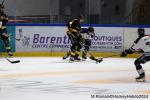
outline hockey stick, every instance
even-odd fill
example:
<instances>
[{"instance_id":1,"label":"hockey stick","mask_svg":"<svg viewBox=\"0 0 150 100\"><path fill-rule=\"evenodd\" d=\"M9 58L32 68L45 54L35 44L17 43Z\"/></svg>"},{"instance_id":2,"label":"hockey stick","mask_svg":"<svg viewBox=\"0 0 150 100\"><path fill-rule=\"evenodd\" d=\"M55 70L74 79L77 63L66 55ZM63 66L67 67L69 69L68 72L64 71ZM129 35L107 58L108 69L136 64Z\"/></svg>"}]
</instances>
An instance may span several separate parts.
<instances>
[{"instance_id":1,"label":"hockey stick","mask_svg":"<svg viewBox=\"0 0 150 100\"><path fill-rule=\"evenodd\" d=\"M88 57L92 60L97 62L95 63L100 63L104 60L96 58L95 58L92 53L88 51L87 54L91 57Z\"/></svg>"},{"instance_id":2,"label":"hockey stick","mask_svg":"<svg viewBox=\"0 0 150 100\"><path fill-rule=\"evenodd\" d=\"M1 53L0 53L2 58L6 59L6 60L12 64L17 63L21 62L19 61L21 60L12 60L7 57L6 57Z\"/></svg>"},{"instance_id":3,"label":"hockey stick","mask_svg":"<svg viewBox=\"0 0 150 100\"><path fill-rule=\"evenodd\" d=\"M6 60L12 64L19 63L20 63L20 60L16 60L14 61L9 59L5 57Z\"/></svg>"},{"instance_id":4,"label":"hockey stick","mask_svg":"<svg viewBox=\"0 0 150 100\"><path fill-rule=\"evenodd\" d=\"M17 63L21 62L19 61L21 60L11 60L10 58L6 57L2 54L1 53L1 57L5 59L12 64Z\"/></svg>"},{"instance_id":5,"label":"hockey stick","mask_svg":"<svg viewBox=\"0 0 150 100\"><path fill-rule=\"evenodd\" d=\"M100 58L99 57L96 61L96 64L102 62L104 60L102 59L114 57L119 55L116 54L114 55L108 56Z\"/></svg>"},{"instance_id":6,"label":"hockey stick","mask_svg":"<svg viewBox=\"0 0 150 100\"><path fill-rule=\"evenodd\" d=\"M119 55L117 54L113 55L107 56L106 57L102 57L102 59L107 58L115 57Z\"/></svg>"}]
</instances>

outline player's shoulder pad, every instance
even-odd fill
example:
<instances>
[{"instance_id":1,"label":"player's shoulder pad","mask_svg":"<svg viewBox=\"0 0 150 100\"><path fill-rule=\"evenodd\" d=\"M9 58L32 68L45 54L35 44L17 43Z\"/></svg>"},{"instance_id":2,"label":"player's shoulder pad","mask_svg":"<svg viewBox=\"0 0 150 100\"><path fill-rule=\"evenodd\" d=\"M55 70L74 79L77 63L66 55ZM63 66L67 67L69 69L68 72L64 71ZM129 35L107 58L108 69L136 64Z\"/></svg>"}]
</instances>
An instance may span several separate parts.
<instances>
[{"instance_id":1,"label":"player's shoulder pad","mask_svg":"<svg viewBox=\"0 0 150 100\"><path fill-rule=\"evenodd\" d=\"M147 35L143 37L142 36L141 40L145 40L150 39L150 36Z\"/></svg>"}]
</instances>

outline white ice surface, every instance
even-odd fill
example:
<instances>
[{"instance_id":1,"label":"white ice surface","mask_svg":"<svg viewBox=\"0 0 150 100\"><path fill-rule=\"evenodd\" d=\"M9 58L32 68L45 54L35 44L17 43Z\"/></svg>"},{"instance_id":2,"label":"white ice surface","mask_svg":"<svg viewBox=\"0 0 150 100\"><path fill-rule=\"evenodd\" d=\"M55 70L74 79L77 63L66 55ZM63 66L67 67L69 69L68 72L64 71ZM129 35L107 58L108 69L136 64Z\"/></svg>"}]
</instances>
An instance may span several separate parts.
<instances>
[{"instance_id":1,"label":"white ice surface","mask_svg":"<svg viewBox=\"0 0 150 100\"><path fill-rule=\"evenodd\" d=\"M146 73L146 78L147 82L143 83L139 83L135 82L135 79L138 75L134 66L134 59L126 58L109 58L105 59L102 63L97 64L89 59L87 61L81 62L68 63L68 60L62 60L61 58L39 57L24 57L18 58L21 62L17 64L11 64L6 60L4 58L0 58L0 100L150 100L150 66L150 62L143 65L143 67ZM91 98L91 95L97 96L110 95L119 95L123 96L130 95L148 95L149 98L143 98L138 99L136 98L132 99L130 98L124 99L118 98L120 99L112 98Z\"/></svg>"}]
</instances>

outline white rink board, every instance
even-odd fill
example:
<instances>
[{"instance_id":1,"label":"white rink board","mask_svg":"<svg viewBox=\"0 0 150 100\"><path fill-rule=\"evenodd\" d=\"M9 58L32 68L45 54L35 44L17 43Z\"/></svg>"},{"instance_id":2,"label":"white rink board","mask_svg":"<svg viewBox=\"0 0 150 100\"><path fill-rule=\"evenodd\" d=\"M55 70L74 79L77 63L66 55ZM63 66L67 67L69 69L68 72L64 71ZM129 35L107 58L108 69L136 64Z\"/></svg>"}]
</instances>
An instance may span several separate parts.
<instances>
[{"instance_id":1,"label":"white rink board","mask_svg":"<svg viewBox=\"0 0 150 100\"><path fill-rule=\"evenodd\" d=\"M95 33L96 35L93 40L92 44L91 48L92 46L91 50L95 51L110 52L119 52L123 51L123 40L124 42L123 37L124 39L123 34L123 28L115 27L95 27L94 30L95 28Z\"/></svg>"},{"instance_id":2,"label":"white rink board","mask_svg":"<svg viewBox=\"0 0 150 100\"><path fill-rule=\"evenodd\" d=\"M40 26L17 26L16 29L16 37L17 39L21 39L20 41L16 41L16 52L34 52L32 51L41 52L51 52L64 51L68 51L70 47L70 42L66 34L66 27L62 26ZM95 36L92 43L92 47L91 50L101 52L99 51L114 52L121 52L123 49L123 28L113 27L114 28L108 27L95 27Z\"/></svg>"},{"instance_id":3,"label":"white rink board","mask_svg":"<svg viewBox=\"0 0 150 100\"><path fill-rule=\"evenodd\" d=\"M16 38L21 40L19 41L16 40L16 52L39 52L61 52L68 51L70 47L70 42L66 34L66 32L67 28L64 26L16 26ZM104 52L120 52L132 46L133 43L137 37L137 29L139 28L135 28L117 27L94 27L95 29L95 33L96 35L92 41L91 51ZM145 28L145 32L147 36L148 35L150 34L150 28Z\"/></svg>"},{"instance_id":4,"label":"white rink board","mask_svg":"<svg viewBox=\"0 0 150 100\"><path fill-rule=\"evenodd\" d=\"M40 27L36 26L29 27L27 26L18 26L20 27L16 27L16 38L20 38L21 36L21 41L16 41L16 52L21 51L26 52L30 52L34 51L38 52L39 50L39 52L50 51L54 50L55 51L60 51L64 50L64 48L68 47L69 49L69 44L68 44L69 42L68 37L65 35L66 29L65 27L49 27L43 26L45 27L38 26ZM64 47L59 47L59 46L63 46Z\"/></svg>"},{"instance_id":5,"label":"white rink board","mask_svg":"<svg viewBox=\"0 0 150 100\"><path fill-rule=\"evenodd\" d=\"M138 37L137 30L139 28L124 28L124 49L126 49L132 46L132 45L137 38ZM145 29L145 33L146 35L150 35L150 28L143 28Z\"/></svg>"}]
</instances>

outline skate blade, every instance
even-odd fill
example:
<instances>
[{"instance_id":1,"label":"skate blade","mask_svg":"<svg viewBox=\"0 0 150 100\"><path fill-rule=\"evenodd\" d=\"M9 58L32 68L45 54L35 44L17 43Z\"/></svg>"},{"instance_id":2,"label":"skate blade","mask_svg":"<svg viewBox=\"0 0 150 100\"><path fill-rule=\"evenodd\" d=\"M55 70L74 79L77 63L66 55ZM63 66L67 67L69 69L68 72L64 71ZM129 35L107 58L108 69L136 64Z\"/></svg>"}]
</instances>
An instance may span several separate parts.
<instances>
[{"instance_id":1,"label":"skate blade","mask_svg":"<svg viewBox=\"0 0 150 100\"><path fill-rule=\"evenodd\" d=\"M69 63L71 63L75 62L75 60L69 60Z\"/></svg>"},{"instance_id":2,"label":"skate blade","mask_svg":"<svg viewBox=\"0 0 150 100\"><path fill-rule=\"evenodd\" d=\"M82 61L86 61L86 59L82 59Z\"/></svg>"},{"instance_id":3,"label":"skate blade","mask_svg":"<svg viewBox=\"0 0 150 100\"><path fill-rule=\"evenodd\" d=\"M136 82L146 82L145 78L140 78L142 79L136 79Z\"/></svg>"}]
</instances>

